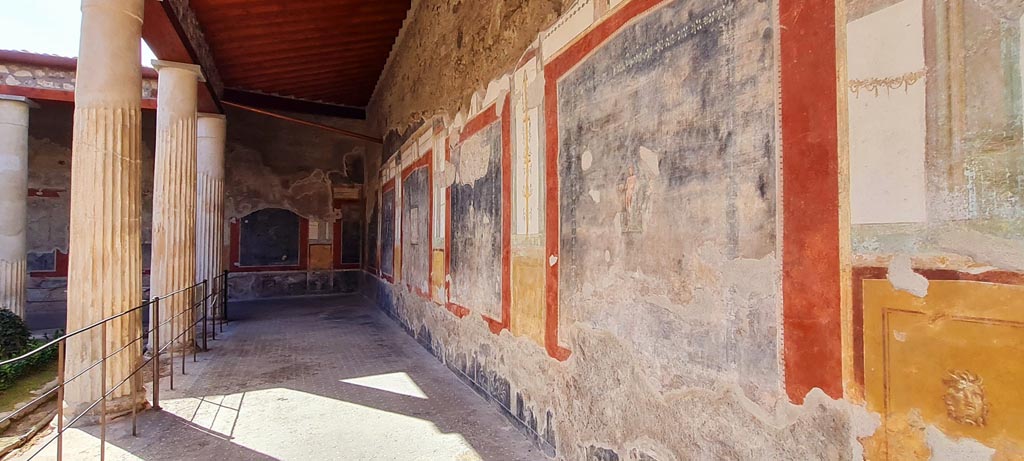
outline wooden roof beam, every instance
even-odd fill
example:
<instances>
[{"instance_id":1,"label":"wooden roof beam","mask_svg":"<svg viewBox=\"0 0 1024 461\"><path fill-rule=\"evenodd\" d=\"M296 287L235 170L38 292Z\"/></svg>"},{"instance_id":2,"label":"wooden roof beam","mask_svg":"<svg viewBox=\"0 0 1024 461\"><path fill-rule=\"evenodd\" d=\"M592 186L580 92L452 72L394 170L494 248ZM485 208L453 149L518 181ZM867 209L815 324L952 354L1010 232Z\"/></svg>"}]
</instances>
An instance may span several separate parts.
<instances>
[{"instance_id":1,"label":"wooden roof beam","mask_svg":"<svg viewBox=\"0 0 1024 461\"><path fill-rule=\"evenodd\" d=\"M194 13L189 6L188 0L145 0L145 6L142 33L144 39L158 59L177 62L200 65L206 82L198 96L198 107L200 111L222 113L220 102L223 90L223 83L209 46L204 37Z\"/></svg>"}]
</instances>

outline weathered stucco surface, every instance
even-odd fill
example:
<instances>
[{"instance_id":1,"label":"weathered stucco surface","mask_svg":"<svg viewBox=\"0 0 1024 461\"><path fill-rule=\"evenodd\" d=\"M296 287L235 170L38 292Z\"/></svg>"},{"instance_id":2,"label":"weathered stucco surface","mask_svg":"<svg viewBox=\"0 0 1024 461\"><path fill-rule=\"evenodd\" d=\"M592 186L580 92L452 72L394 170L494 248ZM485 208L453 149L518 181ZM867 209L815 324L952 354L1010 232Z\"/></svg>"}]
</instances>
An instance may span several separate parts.
<instances>
[{"instance_id":1,"label":"weathered stucco surface","mask_svg":"<svg viewBox=\"0 0 1024 461\"><path fill-rule=\"evenodd\" d=\"M813 392L803 406L794 406L781 399L769 404L755 402L736 380L725 377L707 379L698 384L680 383L668 390L652 379L651 370L633 346L612 332L594 325L576 324L571 333L572 356L565 362L556 362L530 340L503 332L496 337L478 315L458 319L442 308L403 289L397 289L373 276L366 276L364 290L440 360L498 406L550 454L557 453L558 459L580 460L791 459L855 459L860 449L856 438L869 436L877 426L877 418L855 405L830 399L819 392Z\"/></svg>"},{"instance_id":2,"label":"weathered stucco surface","mask_svg":"<svg viewBox=\"0 0 1024 461\"><path fill-rule=\"evenodd\" d=\"M239 218L262 208L281 208L291 210L305 218L329 221L337 217L333 204L335 187L361 185L364 177L363 164L367 143L342 137L336 134L236 109L228 109L227 114L228 123L226 215L228 219ZM327 117L312 117L308 115L288 114L315 122L359 132L365 131L365 122Z\"/></svg>"},{"instance_id":3,"label":"weathered stucco surface","mask_svg":"<svg viewBox=\"0 0 1024 461\"><path fill-rule=\"evenodd\" d=\"M1011 415L1024 403L1018 391L1024 372L1014 363L988 362L987 357L1018 355L1024 336L1015 317L1024 280L1024 53L1024 4L1018 1L986 0L939 2L917 0L847 0L850 116L849 137L852 216L850 248L853 262L851 350L851 394L863 394L869 409L886 415L877 434L864 442L867 451L880 459L1017 459L1024 453L1024 433ZM971 398L981 401L976 406L963 403ZM913 381L915 392L900 386Z\"/></svg>"},{"instance_id":4,"label":"weathered stucco surface","mask_svg":"<svg viewBox=\"0 0 1024 461\"><path fill-rule=\"evenodd\" d=\"M379 152L379 148L371 144L346 138L333 133L237 109L229 109L226 114L228 122L228 137L226 149L226 188L225 217L230 225L257 211L274 208L288 210L309 221L321 237L310 236L309 245L329 245L333 243L327 236L336 221L363 223L360 196L351 197L352 191L360 191L365 177L364 164L367 151ZM288 296L355 290L359 279L355 272L308 267L308 269L241 273L233 274L230 281L232 297L239 299ZM365 121L313 116L306 114L286 114L294 117L356 132L366 132Z\"/></svg>"},{"instance_id":5,"label":"weathered stucco surface","mask_svg":"<svg viewBox=\"0 0 1024 461\"><path fill-rule=\"evenodd\" d=\"M466 316L373 275L366 275L363 290L435 355L503 411L552 455L565 460L799 459L860 459L861 439L875 433L879 419L859 405L832 400L816 389L798 406L788 402L781 365L781 266L777 233L777 106L776 52L778 27L772 2L666 0L626 25L554 83L534 73L515 81L499 74L515 66L519 53L504 58L477 47L456 58L445 53L456 38L447 22L432 21L428 27L447 33L448 42L426 53L413 41L417 61L466 59L474 75L486 69L482 82L497 77L488 87L457 74L441 82L421 78L414 87L386 72L371 107L371 119L396 133L382 157L398 157L423 124L412 119L445 110L451 124L447 126L452 156L440 185L451 191L477 181L491 164L490 149L456 150L474 116L509 92L525 99L511 112L518 130L511 149L525 166L506 173L519 185L533 162L557 162L545 190L525 190L534 204L557 193L556 234L514 235L511 253L536 258L558 272L557 319L549 319L552 293L548 291L547 310L512 301L514 320L518 309L542 312L534 324L493 333L500 313L470 304ZM577 2L552 29L520 40L539 44L537 54L544 64L599 16L626 2ZM453 258L460 239L477 242L508 231L481 219L477 207L458 208L452 195L449 238ZM557 136L558 158L544 157L543 142L530 142L530 127L558 121L542 136ZM487 294L501 276L493 274L462 289ZM413 15L404 40L418 36L424 16ZM557 239L558 257L532 250L551 239ZM409 66L411 52L400 48L391 65ZM451 101L474 92L472 109ZM368 178L368 196L379 190L379 179ZM485 273L479 261L459 270ZM446 282L458 281L453 263ZM368 204L368 219L382 211ZM381 257L391 258L391 248L380 247ZM529 215L531 210L514 209L512 215ZM480 15L489 9L473 5Z\"/></svg>"},{"instance_id":6,"label":"weathered stucco surface","mask_svg":"<svg viewBox=\"0 0 1024 461\"><path fill-rule=\"evenodd\" d=\"M542 29L549 26L570 4L571 0L419 0L414 2L405 25L368 107L370 122L378 130L385 133L393 129L402 131L415 120L428 119L440 111L452 115L467 105L473 92L482 88L497 75L510 69Z\"/></svg>"}]
</instances>

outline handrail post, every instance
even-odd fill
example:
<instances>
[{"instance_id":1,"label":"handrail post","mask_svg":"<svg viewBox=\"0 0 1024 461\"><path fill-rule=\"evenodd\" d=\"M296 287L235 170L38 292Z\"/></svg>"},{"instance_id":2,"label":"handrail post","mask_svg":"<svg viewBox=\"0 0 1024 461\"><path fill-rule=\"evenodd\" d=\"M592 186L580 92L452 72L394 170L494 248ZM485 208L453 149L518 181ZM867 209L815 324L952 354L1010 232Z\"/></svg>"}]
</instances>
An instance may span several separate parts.
<instances>
[{"instance_id":1,"label":"handrail post","mask_svg":"<svg viewBox=\"0 0 1024 461\"><path fill-rule=\"evenodd\" d=\"M159 402L160 374L159 358L160 356L160 337L159 333L160 327L160 318L159 314L160 298L155 296L152 306L153 314L151 317L154 334L154 340L152 348L153 372L153 409L157 411L161 409Z\"/></svg>"},{"instance_id":2,"label":"handrail post","mask_svg":"<svg viewBox=\"0 0 1024 461\"><path fill-rule=\"evenodd\" d=\"M196 309L193 304L196 298L196 291L192 289L187 289L187 294L193 296L193 300L182 303L180 316L182 324L186 322L193 321L194 313L196 313ZM181 332L177 334L181 337L181 376L185 376L185 339L188 335L188 329L192 327L181 326ZM196 336L194 331L193 338L193 350L196 350Z\"/></svg>"},{"instance_id":3,"label":"handrail post","mask_svg":"<svg viewBox=\"0 0 1024 461\"><path fill-rule=\"evenodd\" d=\"M216 341L217 324L216 323L216 303L211 304L210 300L214 295L214 289L211 285L210 280L206 279L204 282L204 310L206 317L204 317L204 321L210 321L211 340Z\"/></svg>"},{"instance_id":4,"label":"handrail post","mask_svg":"<svg viewBox=\"0 0 1024 461\"><path fill-rule=\"evenodd\" d=\"M228 283L229 277L229 271L224 269L223 274L224 276L223 281L222 314L222 325L229 322L228 313L228 307L229 287Z\"/></svg>"},{"instance_id":5,"label":"handrail post","mask_svg":"<svg viewBox=\"0 0 1024 461\"><path fill-rule=\"evenodd\" d=\"M170 336L168 345L169 355L169 386L170 390L174 390L174 342L176 341L175 332L175 323L176 316L173 310L174 303L173 302L168 306L172 308L171 314L169 318Z\"/></svg>"},{"instance_id":6,"label":"handrail post","mask_svg":"<svg viewBox=\"0 0 1024 461\"><path fill-rule=\"evenodd\" d=\"M137 399L137 387L139 387L138 374L137 374L141 367L137 368L133 366L134 370L131 372L128 383L130 387L130 403L132 410L132 435L137 437L137 413L136 408L138 400ZM145 334L145 329L140 319L138 320L139 330L138 340L141 342ZM141 308L132 313L132 316L141 315Z\"/></svg>"},{"instance_id":7,"label":"handrail post","mask_svg":"<svg viewBox=\"0 0 1024 461\"><path fill-rule=\"evenodd\" d=\"M101 335L101 401L101 432L100 437L101 441L100 454L100 461L105 460L105 445L107 418L107 401L106 397L107 389L106 383L107 373L107 355L108 351L107 340L107 322L100 323Z\"/></svg>"},{"instance_id":8,"label":"handrail post","mask_svg":"<svg viewBox=\"0 0 1024 461\"><path fill-rule=\"evenodd\" d=\"M194 312L195 314L194 306L195 292L194 287L186 290L188 295L190 295L192 299L183 304L183 311L179 314L181 315L182 329L180 333L181 343L183 349L181 352L181 372L182 376L186 376L186 370L185 366L186 360L186 352L184 349L186 342L185 340L190 329L193 336L193 352L195 348ZM191 322L188 326L184 325L185 322Z\"/></svg>"},{"instance_id":9,"label":"handrail post","mask_svg":"<svg viewBox=\"0 0 1024 461\"><path fill-rule=\"evenodd\" d=\"M208 303L209 293L208 279L203 279L203 315L202 319L203 329L203 350L208 352L207 335L207 324L209 312L209 307Z\"/></svg>"},{"instance_id":10,"label":"handrail post","mask_svg":"<svg viewBox=\"0 0 1024 461\"><path fill-rule=\"evenodd\" d=\"M197 337L197 330L196 326L197 320L196 308L199 306L196 300L196 286L190 289L192 301L190 304L190 311L191 329L193 336L193 343L192 347L193 351L193 363L197 362L197 352L199 348L199 341ZM204 341L205 343L205 336Z\"/></svg>"},{"instance_id":11,"label":"handrail post","mask_svg":"<svg viewBox=\"0 0 1024 461\"><path fill-rule=\"evenodd\" d=\"M57 460L62 461L63 447L64 396L65 384L65 347L66 339L62 338L58 345L58 366L57 377L58 381L57 412Z\"/></svg>"}]
</instances>

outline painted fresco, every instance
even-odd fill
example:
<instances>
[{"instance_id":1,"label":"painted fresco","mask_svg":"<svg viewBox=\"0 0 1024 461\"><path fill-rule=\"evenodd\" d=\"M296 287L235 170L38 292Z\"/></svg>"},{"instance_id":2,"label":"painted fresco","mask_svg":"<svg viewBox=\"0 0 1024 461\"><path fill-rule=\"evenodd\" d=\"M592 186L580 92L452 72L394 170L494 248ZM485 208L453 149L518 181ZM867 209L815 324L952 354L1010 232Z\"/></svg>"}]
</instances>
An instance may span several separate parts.
<instances>
[{"instance_id":1,"label":"painted fresco","mask_svg":"<svg viewBox=\"0 0 1024 461\"><path fill-rule=\"evenodd\" d=\"M880 459L942 458L975 459L1018 459L1024 451L1024 432L1021 428L1024 368L1002 358L1021 356L1024 333L1021 299L1024 283L1024 153L1024 2L997 0L967 0L956 2L848 0L847 36L851 202L852 215L853 305L851 332L851 394L862 394L869 409L881 415L883 424L865 446L868 455Z\"/></svg>"},{"instance_id":2,"label":"painted fresco","mask_svg":"<svg viewBox=\"0 0 1024 461\"><path fill-rule=\"evenodd\" d=\"M719 377L738 374L754 396L773 393L777 386L775 221L775 123L772 13L767 2L696 2L679 0L666 3L622 30L557 82L559 157L560 254L559 259L559 330L568 332L572 322L584 321L628 339L653 370L692 370L684 375L654 375L651 380L706 386Z\"/></svg>"},{"instance_id":3,"label":"painted fresco","mask_svg":"<svg viewBox=\"0 0 1024 461\"><path fill-rule=\"evenodd\" d=\"M396 191L393 188L382 193L382 197L380 235L380 269L381 273L387 276L394 276L395 252L395 195Z\"/></svg>"},{"instance_id":4,"label":"painted fresco","mask_svg":"<svg viewBox=\"0 0 1024 461\"><path fill-rule=\"evenodd\" d=\"M368 268L377 269L378 263L379 223L380 211L376 202L371 211L367 226L366 251Z\"/></svg>"},{"instance_id":5,"label":"painted fresco","mask_svg":"<svg viewBox=\"0 0 1024 461\"><path fill-rule=\"evenodd\" d=\"M295 266L299 264L300 241L300 217L289 210L270 208L253 212L240 220L239 266L247 267L284 266Z\"/></svg>"},{"instance_id":6,"label":"painted fresco","mask_svg":"<svg viewBox=\"0 0 1024 461\"><path fill-rule=\"evenodd\" d=\"M428 168L421 167L414 170L403 180L402 189L402 211L403 215L402 224L402 253L403 257L402 272L402 279L415 290L425 294L429 292L429 272L430 244L429 237L430 215L430 189Z\"/></svg>"},{"instance_id":7,"label":"painted fresco","mask_svg":"<svg viewBox=\"0 0 1024 461\"><path fill-rule=\"evenodd\" d=\"M362 244L361 233L360 234L361 224L359 221L351 220L347 220L342 223L341 256L341 264L359 264L361 261L360 249Z\"/></svg>"},{"instance_id":8,"label":"painted fresco","mask_svg":"<svg viewBox=\"0 0 1024 461\"><path fill-rule=\"evenodd\" d=\"M501 282L502 278L501 227L502 210L501 167L502 145L500 123L493 123L467 139L453 152L451 162L456 168L455 183L450 186L451 234L450 252L451 301L497 320L501 320Z\"/></svg>"}]
</instances>

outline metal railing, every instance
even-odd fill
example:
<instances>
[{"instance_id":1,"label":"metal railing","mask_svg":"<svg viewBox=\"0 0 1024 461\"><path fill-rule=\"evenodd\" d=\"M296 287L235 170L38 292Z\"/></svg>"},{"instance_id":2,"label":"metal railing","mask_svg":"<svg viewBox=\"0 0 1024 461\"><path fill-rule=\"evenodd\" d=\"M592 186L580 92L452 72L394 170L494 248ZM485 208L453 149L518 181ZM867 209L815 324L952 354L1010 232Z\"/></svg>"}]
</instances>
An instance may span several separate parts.
<instances>
[{"instance_id":1,"label":"metal railing","mask_svg":"<svg viewBox=\"0 0 1024 461\"><path fill-rule=\"evenodd\" d=\"M55 441L58 461L63 459L63 434L87 415L95 415L94 410L99 405L100 445L100 460L105 458L107 418L107 403L111 396L127 383L131 382L129 396L130 400L133 436L138 436L137 415L141 401L137 395L144 384L142 370L151 365L152 409L160 410L161 355L168 354L170 363L169 378L170 389L174 390L175 356L180 356L182 376L186 373L187 335L191 334L191 346L193 362L197 362L197 350L208 351L207 337L215 341L218 327L222 333L227 319L228 270L210 280L206 280L160 297L155 297L129 310L109 317L55 339L23 355L0 362L0 367L29 359L53 347L58 349L57 385L16 409L1 420L0 424L20 418L56 393L57 399L56 432L27 459L34 459ZM97 367L100 369L100 396L66 423L64 405L65 387ZM92 363L82 364L83 368L70 378L66 376L66 352L68 340L92 332L99 328L101 347L100 359ZM148 310L151 320L147 328L140 319L136 323L138 330L134 338L112 353L108 351L108 331L112 322L130 315L141 315ZM142 342L132 363L138 363L126 377L108 388L107 381L108 361ZM168 325L172 338L161 343L161 326ZM186 316L188 322L178 328L175 321ZM180 304L184 306L179 312L163 312Z\"/></svg>"}]
</instances>

